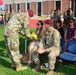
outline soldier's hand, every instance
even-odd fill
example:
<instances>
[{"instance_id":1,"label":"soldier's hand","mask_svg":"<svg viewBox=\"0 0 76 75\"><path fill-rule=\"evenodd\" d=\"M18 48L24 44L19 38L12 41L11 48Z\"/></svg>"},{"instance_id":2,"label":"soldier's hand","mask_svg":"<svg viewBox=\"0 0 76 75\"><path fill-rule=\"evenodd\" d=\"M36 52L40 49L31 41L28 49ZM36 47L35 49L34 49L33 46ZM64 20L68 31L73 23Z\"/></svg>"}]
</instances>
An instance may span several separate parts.
<instances>
[{"instance_id":1,"label":"soldier's hand","mask_svg":"<svg viewBox=\"0 0 76 75\"><path fill-rule=\"evenodd\" d=\"M46 52L46 50L42 48L38 48L37 52L40 54L44 54L42 53Z\"/></svg>"},{"instance_id":2,"label":"soldier's hand","mask_svg":"<svg viewBox=\"0 0 76 75\"><path fill-rule=\"evenodd\" d=\"M32 40L32 38L27 37L24 39L31 40Z\"/></svg>"}]
</instances>

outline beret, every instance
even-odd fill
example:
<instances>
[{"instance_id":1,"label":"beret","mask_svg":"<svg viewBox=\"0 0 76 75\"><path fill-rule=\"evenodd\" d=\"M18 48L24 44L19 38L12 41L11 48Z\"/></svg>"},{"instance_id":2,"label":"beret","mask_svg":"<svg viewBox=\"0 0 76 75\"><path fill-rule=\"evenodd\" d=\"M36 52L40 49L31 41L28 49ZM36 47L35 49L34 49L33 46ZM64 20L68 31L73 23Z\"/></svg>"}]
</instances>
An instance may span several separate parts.
<instances>
[{"instance_id":1,"label":"beret","mask_svg":"<svg viewBox=\"0 0 76 75\"><path fill-rule=\"evenodd\" d=\"M49 24L53 24L53 20L51 19L47 19L43 21L45 22L43 23Z\"/></svg>"},{"instance_id":2,"label":"beret","mask_svg":"<svg viewBox=\"0 0 76 75\"><path fill-rule=\"evenodd\" d=\"M28 13L30 17L33 17L33 11L30 9L28 9Z\"/></svg>"}]
</instances>

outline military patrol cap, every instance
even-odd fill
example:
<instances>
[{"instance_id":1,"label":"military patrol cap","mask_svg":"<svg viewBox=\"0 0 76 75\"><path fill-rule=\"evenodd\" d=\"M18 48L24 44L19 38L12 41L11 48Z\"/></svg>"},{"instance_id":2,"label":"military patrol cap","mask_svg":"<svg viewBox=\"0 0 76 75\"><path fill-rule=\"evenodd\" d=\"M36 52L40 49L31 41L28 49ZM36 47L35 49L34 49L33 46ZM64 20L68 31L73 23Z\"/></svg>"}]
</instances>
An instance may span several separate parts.
<instances>
[{"instance_id":1,"label":"military patrol cap","mask_svg":"<svg viewBox=\"0 0 76 75\"><path fill-rule=\"evenodd\" d=\"M44 23L52 25L53 24L53 20L51 19L47 19L43 21L45 22Z\"/></svg>"},{"instance_id":2,"label":"military patrol cap","mask_svg":"<svg viewBox=\"0 0 76 75\"><path fill-rule=\"evenodd\" d=\"M28 9L28 13L30 17L33 17L33 11L30 9Z\"/></svg>"}]
</instances>

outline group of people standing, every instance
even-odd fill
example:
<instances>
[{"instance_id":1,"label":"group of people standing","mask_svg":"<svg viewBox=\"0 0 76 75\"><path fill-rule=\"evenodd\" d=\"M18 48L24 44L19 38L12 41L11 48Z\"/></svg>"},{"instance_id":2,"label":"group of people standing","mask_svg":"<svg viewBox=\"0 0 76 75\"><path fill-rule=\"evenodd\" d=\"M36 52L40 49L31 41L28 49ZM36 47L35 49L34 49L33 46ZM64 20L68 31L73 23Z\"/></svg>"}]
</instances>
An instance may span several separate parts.
<instances>
[{"instance_id":1,"label":"group of people standing","mask_svg":"<svg viewBox=\"0 0 76 75\"><path fill-rule=\"evenodd\" d=\"M19 50L19 38L18 34L20 34L24 36L25 36L31 40L31 41L28 47L29 60L27 62L28 64L32 64L30 63L34 62L36 66L35 67L35 68L31 70L34 72L35 72L39 70L40 70L40 63L39 54L47 53L48 55L47 54L48 58L49 70L46 74L47 75L53 75L55 67L56 59L56 58L60 53L61 49L60 44L60 39L63 38L64 38L64 31L63 33L62 29L59 29L62 27L62 23L61 20L57 20L56 22L57 28L58 29L54 28L53 23L54 25L54 20L52 19L47 19L43 21L41 20L38 21L36 25L37 25L37 28L35 33L36 33L38 37L36 41L31 35L29 29L29 19L34 16L33 11L30 9L28 9L25 13L21 13L15 14L11 17L4 27L4 35L5 43L7 48L8 54L12 62L11 66L12 68L16 68L16 71L24 70L28 68L27 67L23 67L20 60L21 58ZM67 38L72 39L75 39L74 35L76 35L74 32L74 34L72 34L74 31L75 33L75 28L74 30L73 28L75 27L74 20L72 19L71 18L70 23L65 33L65 36L67 36ZM69 30L70 32L70 29L71 29L72 33L69 33L71 32L68 33ZM45 30L44 31L43 25L45 26ZM24 33L20 31L23 30L24 30ZM67 41L69 39L65 40ZM72 23L73 21L73 25ZM68 35L69 34L69 37ZM71 36L70 35L71 34Z\"/></svg>"}]
</instances>

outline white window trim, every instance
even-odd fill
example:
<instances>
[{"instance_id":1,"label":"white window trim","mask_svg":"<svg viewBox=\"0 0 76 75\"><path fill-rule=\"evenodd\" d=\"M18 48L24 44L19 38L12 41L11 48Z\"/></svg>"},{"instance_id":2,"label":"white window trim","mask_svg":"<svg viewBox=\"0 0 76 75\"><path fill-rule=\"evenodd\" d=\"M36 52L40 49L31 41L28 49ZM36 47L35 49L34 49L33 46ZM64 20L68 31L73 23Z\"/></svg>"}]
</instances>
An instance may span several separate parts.
<instances>
[{"instance_id":1,"label":"white window trim","mask_svg":"<svg viewBox=\"0 0 76 75\"><path fill-rule=\"evenodd\" d=\"M26 7L26 12L27 10L27 3L29 3L30 7L31 10L31 2L26 1L25 3Z\"/></svg>"},{"instance_id":2,"label":"white window trim","mask_svg":"<svg viewBox=\"0 0 76 75\"><path fill-rule=\"evenodd\" d=\"M38 10L38 5L36 1L36 17L38 13L37 8Z\"/></svg>"}]
</instances>

